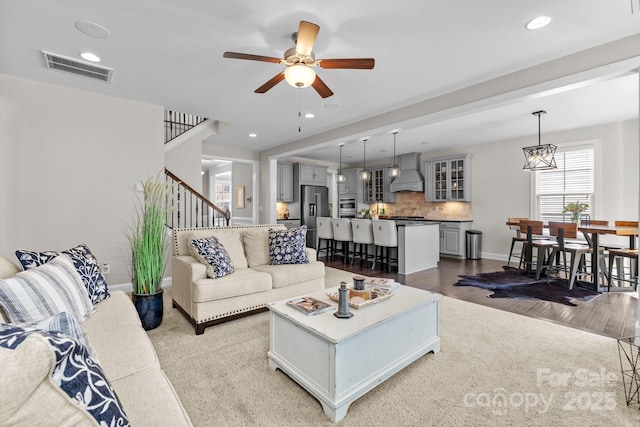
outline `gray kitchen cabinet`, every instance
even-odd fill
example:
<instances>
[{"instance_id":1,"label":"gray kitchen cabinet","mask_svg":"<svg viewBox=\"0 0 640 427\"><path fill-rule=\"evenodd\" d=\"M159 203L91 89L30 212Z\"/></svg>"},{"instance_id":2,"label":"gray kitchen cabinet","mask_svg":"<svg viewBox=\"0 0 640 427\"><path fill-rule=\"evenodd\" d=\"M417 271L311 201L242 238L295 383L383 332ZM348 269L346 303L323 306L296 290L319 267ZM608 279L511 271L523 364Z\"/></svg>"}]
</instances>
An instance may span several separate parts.
<instances>
[{"instance_id":1,"label":"gray kitchen cabinet","mask_svg":"<svg viewBox=\"0 0 640 427\"><path fill-rule=\"evenodd\" d=\"M299 177L300 185L314 185L327 186L327 166L319 166L299 164Z\"/></svg>"},{"instance_id":2,"label":"gray kitchen cabinet","mask_svg":"<svg viewBox=\"0 0 640 427\"><path fill-rule=\"evenodd\" d=\"M465 245L466 231L469 229L471 222L454 221L440 222L440 254L444 256L461 258L465 258Z\"/></svg>"},{"instance_id":3,"label":"gray kitchen cabinet","mask_svg":"<svg viewBox=\"0 0 640 427\"><path fill-rule=\"evenodd\" d=\"M471 156L467 155L459 157L434 160L425 162L425 201L471 201Z\"/></svg>"},{"instance_id":4,"label":"gray kitchen cabinet","mask_svg":"<svg viewBox=\"0 0 640 427\"><path fill-rule=\"evenodd\" d=\"M390 186L391 180L388 175L388 168L371 169L371 178L367 181L363 183L364 193L364 203L373 203L380 201L387 203L396 203L396 192L392 193L390 190Z\"/></svg>"},{"instance_id":5,"label":"gray kitchen cabinet","mask_svg":"<svg viewBox=\"0 0 640 427\"><path fill-rule=\"evenodd\" d=\"M357 194L357 187L359 178L358 173L358 169L349 169L347 170L342 170L342 172L346 178L344 182L338 183L338 194Z\"/></svg>"},{"instance_id":6,"label":"gray kitchen cabinet","mask_svg":"<svg viewBox=\"0 0 640 427\"><path fill-rule=\"evenodd\" d=\"M277 164L277 188L278 192L277 197L277 201L284 202L293 202L293 165L289 164Z\"/></svg>"}]
</instances>

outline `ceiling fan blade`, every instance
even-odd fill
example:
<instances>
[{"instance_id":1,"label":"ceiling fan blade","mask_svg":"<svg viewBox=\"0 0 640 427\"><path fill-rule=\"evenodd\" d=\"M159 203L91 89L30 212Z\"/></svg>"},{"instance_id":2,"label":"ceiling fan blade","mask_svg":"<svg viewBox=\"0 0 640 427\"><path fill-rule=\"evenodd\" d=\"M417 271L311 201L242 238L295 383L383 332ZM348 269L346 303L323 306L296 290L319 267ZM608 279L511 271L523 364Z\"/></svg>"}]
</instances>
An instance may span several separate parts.
<instances>
[{"instance_id":1,"label":"ceiling fan blade","mask_svg":"<svg viewBox=\"0 0 640 427\"><path fill-rule=\"evenodd\" d=\"M255 93L265 93L272 88L277 84L283 80L284 80L285 76L284 75L284 71L275 76L257 89L256 88Z\"/></svg>"},{"instance_id":2,"label":"ceiling fan blade","mask_svg":"<svg viewBox=\"0 0 640 427\"><path fill-rule=\"evenodd\" d=\"M346 58L342 59L322 59L319 64L322 68L329 69L373 69L375 64L374 58Z\"/></svg>"},{"instance_id":3,"label":"ceiling fan blade","mask_svg":"<svg viewBox=\"0 0 640 427\"><path fill-rule=\"evenodd\" d=\"M279 58L262 56L258 55L249 54L233 52L224 52L223 57L228 58L239 59L259 61L266 62L276 63L280 63L281 61Z\"/></svg>"},{"instance_id":4,"label":"ceiling fan blade","mask_svg":"<svg viewBox=\"0 0 640 427\"><path fill-rule=\"evenodd\" d=\"M318 25L305 21L300 21L299 29L297 34L296 53L302 55L307 56L311 55L312 50L320 28Z\"/></svg>"},{"instance_id":5,"label":"ceiling fan blade","mask_svg":"<svg viewBox=\"0 0 640 427\"><path fill-rule=\"evenodd\" d=\"M312 86L318 93L322 98L326 98L331 96L334 94L331 90L317 74L314 81L312 84Z\"/></svg>"}]
</instances>

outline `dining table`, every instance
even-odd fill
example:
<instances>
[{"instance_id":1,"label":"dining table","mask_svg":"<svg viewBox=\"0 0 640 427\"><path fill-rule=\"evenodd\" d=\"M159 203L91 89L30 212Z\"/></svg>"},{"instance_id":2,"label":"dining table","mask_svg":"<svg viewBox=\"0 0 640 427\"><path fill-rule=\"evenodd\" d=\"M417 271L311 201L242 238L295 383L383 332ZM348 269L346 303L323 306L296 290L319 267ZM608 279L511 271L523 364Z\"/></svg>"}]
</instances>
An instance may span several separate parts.
<instances>
[{"instance_id":1,"label":"dining table","mask_svg":"<svg viewBox=\"0 0 640 427\"><path fill-rule=\"evenodd\" d=\"M636 249L636 240L639 234L638 227L626 226L605 225L591 224L588 222L581 222L578 227L578 231L582 232L587 242L592 250L591 258L592 278L592 283L598 292L606 290L607 286L599 287L600 268L599 265L600 235L608 235L625 236L629 238L629 249ZM507 226L513 226L520 225L516 222L511 222L507 221ZM546 220L543 227L548 228Z\"/></svg>"}]
</instances>

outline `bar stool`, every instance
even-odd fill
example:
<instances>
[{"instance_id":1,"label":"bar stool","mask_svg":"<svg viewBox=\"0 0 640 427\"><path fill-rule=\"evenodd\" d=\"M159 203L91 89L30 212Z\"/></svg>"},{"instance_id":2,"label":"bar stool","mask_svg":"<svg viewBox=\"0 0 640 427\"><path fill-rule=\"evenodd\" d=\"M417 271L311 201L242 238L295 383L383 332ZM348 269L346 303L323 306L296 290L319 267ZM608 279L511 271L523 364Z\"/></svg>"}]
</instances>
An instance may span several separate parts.
<instances>
[{"instance_id":1,"label":"bar stool","mask_svg":"<svg viewBox=\"0 0 640 427\"><path fill-rule=\"evenodd\" d=\"M638 272L638 250L635 246L632 240L632 247L615 248L611 247L607 248L609 253L608 282L607 290L610 291L613 280L620 282L629 282L629 289L637 290ZM638 227L638 221L615 221L615 227ZM629 259L628 278L627 271L624 264L624 259ZM613 274L613 269L614 263L616 266L616 275Z\"/></svg>"},{"instance_id":2,"label":"bar stool","mask_svg":"<svg viewBox=\"0 0 640 427\"><path fill-rule=\"evenodd\" d=\"M528 220L528 218L521 218L509 217L508 220L509 228L516 230L516 236L512 237L512 240L508 260L507 266L511 265L510 264L510 260L513 254L514 249L516 242L521 244L520 254L519 256L521 264L522 259L524 244L527 240L525 236L524 238L520 230L519 224L521 220Z\"/></svg>"},{"instance_id":3,"label":"bar stool","mask_svg":"<svg viewBox=\"0 0 640 427\"><path fill-rule=\"evenodd\" d=\"M592 253L592 248L586 244L573 243L565 239L576 239L578 231L578 223L551 222L548 223L551 236L557 237L557 242L553 243L551 255L548 258L548 263L544 266L538 265L536 278L540 278L540 273L543 267L548 268L547 282L548 282L552 271L564 272L569 281L569 289L572 290L579 273L579 268L584 262L585 255ZM561 254L562 258L562 262L554 265L554 260L559 260ZM567 264L566 253L570 254L570 263Z\"/></svg>"},{"instance_id":4,"label":"bar stool","mask_svg":"<svg viewBox=\"0 0 640 427\"><path fill-rule=\"evenodd\" d=\"M392 248L397 248L398 244L397 235L397 227L395 221L391 220L372 220L373 235L374 237L375 252L374 261L372 269L375 269L375 264L379 259L381 264L386 265L386 272L389 272L392 261L395 261L397 266L397 258L393 258L389 255ZM380 256L377 255L380 249Z\"/></svg>"},{"instance_id":5,"label":"bar stool","mask_svg":"<svg viewBox=\"0 0 640 427\"><path fill-rule=\"evenodd\" d=\"M369 254L369 245L374 243L374 238L373 234L372 221L369 219L351 219L354 248L351 262L352 266L357 255L360 260L360 266L369 261L369 259L374 258L374 255Z\"/></svg>"},{"instance_id":6,"label":"bar stool","mask_svg":"<svg viewBox=\"0 0 640 427\"><path fill-rule=\"evenodd\" d=\"M331 222L333 230L334 246L332 261L336 254L342 254L343 258L343 263L346 264L349 262L349 255L353 253L350 249L350 245L353 240L352 229L349 218L333 218ZM340 250L337 249L337 243L340 243Z\"/></svg>"},{"instance_id":7,"label":"bar stool","mask_svg":"<svg viewBox=\"0 0 640 427\"><path fill-rule=\"evenodd\" d=\"M324 250L327 258L327 260L332 259L334 246L334 242L332 222L332 218L326 217L317 217L316 222L318 242L317 257L320 258L320 254L322 250ZM325 247L323 249L323 242L325 243Z\"/></svg>"},{"instance_id":8,"label":"bar stool","mask_svg":"<svg viewBox=\"0 0 640 427\"><path fill-rule=\"evenodd\" d=\"M545 264L546 256L552 250L551 246L556 242L543 237L544 226L542 221L534 220L519 220L520 232L527 236L523 244L522 254L519 269L524 265L526 271L530 272L534 270L538 271ZM533 250L537 248L535 262L533 259Z\"/></svg>"}]
</instances>

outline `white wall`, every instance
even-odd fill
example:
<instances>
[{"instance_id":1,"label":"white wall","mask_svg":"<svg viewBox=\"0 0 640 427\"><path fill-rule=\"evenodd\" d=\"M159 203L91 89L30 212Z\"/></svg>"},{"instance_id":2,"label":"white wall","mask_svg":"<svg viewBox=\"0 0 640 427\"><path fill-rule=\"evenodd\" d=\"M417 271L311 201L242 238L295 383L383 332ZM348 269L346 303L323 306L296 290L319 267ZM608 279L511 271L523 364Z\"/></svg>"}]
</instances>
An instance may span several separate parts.
<instances>
[{"instance_id":1,"label":"white wall","mask_svg":"<svg viewBox=\"0 0 640 427\"><path fill-rule=\"evenodd\" d=\"M197 134L192 137L185 140L175 147L165 153L164 160L166 168L198 192L202 193L202 138Z\"/></svg>"},{"instance_id":2,"label":"white wall","mask_svg":"<svg viewBox=\"0 0 640 427\"><path fill-rule=\"evenodd\" d=\"M85 242L101 263L111 263L111 273L107 278L109 284L129 282L129 252L124 225L131 219L135 198L139 195L134 190L136 183L160 172L164 164L163 147L163 107L136 102L0 74L0 232L0 255L15 260L14 251L18 248L38 250L62 250Z\"/></svg>"},{"instance_id":3,"label":"white wall","mask_svg":"<svg viewBox=\"0 0 640 427\"><path fill-rule=\"evenodd\" d=\"M522 170L524 160L521 147L537 144L537 136L468 147L463 151L473 155L472 164L472 190L473 228L483 231L483 257L503 258L507 255L513 233L505 224L508 217L529 217L531 213L530 173ZM598 126L548 134L543 134L543 143L559 144L589 140L600 140L600 148L599 157L596 161L596 174L600 176L601 186L596 189L596 211L592 217L612 221L620 219L638 220L638 120ZM434 157L434 153L422 153L422 160Z\"/></svg>"},{"instance_id":4,"label":"white wall","mask_svg":"<svg viewBox=\"0 0 640 427\"><path fill-rule=\"evenodd\" d=\"M233 162L232 167L232 185L231 210L234 221L238 218L244 219L247 222L251 223L253 218L253 164L237 162ZM238 202L237 197L237 186L245 186L244 204L244 208L240 208L236 207ZM246 200L250 197L251 201Z\"/></svg>"}]
</instances>

